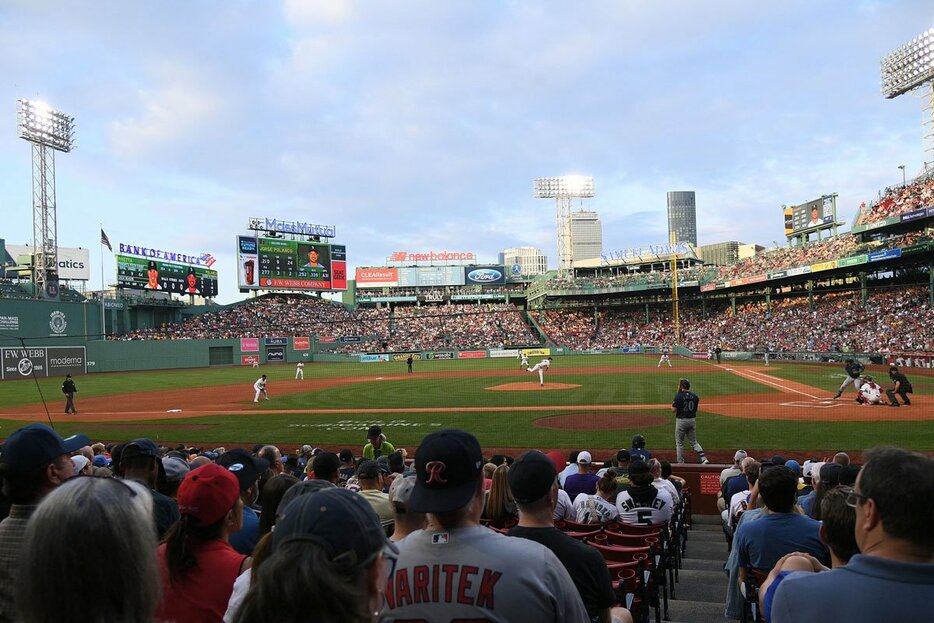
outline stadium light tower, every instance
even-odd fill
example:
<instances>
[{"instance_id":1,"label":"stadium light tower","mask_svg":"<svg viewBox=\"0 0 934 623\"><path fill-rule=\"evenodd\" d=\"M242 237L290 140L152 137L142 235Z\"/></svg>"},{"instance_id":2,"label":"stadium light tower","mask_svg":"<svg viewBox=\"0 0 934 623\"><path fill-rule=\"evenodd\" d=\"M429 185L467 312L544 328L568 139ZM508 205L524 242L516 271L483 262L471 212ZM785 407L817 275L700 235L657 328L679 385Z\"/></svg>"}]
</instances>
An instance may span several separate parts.
<instances>
[{"instance_id":1,"label":"stadium light tower","mask_svg":"<svg viewBox=\"0 0 934 623\"><path fill-rule=\"evenodd\" d=\"M539 198L554 198L556 202L556 215L559 268L560 272L566 273L572 269L571 209L574 198L592 198L594 194L593 176L568 175L555 177L542 177L534 179L534 197Z\"/></svg>"},{"instance_id":2,"label":"stadium light tower","mask_svg":"<svg viewBox=\"0 0 934 623\"><path fill-rule=\"evenodd\" d=\"M924 152L931 152L931 160L934 161L934 29L933 27L884 57L881 62L881 91L885 98L890 99L917 89L923 98L923 126ZM926 86L924 92L919 91ZM929 160L925 155L925 161Z\"/></svg>"},{"instance_id":3,"label":"stadium light tower","mask_svg":"<svg viewBox=\"0 0 934 623\"><path fill-rule=\"evenodd\" d=\"M74 145L74 118L64 113L52 109L44 103L21 99L17 101L18 136L32 143L33 230L34 260L34 296L55 299L59 298L57 247L56 193L55 176L55 151L70 152Z\"/></svg>"}]
</instances>

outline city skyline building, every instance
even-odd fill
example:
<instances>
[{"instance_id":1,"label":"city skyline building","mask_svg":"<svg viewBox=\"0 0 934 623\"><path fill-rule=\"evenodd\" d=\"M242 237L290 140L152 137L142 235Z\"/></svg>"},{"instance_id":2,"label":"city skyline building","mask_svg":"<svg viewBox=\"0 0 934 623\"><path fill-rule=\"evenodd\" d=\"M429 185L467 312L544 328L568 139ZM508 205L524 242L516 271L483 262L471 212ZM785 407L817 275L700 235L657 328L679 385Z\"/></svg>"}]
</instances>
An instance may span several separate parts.
<instances>
[{"instance_id":1,"label":"city skyline building","mask_svg":"<svg viewBox=\"0 0 934 623\"><path fill-rule=\"evenodd\" d=\"M668 191L667 196L668 226L669 240L674 232L676 242L687 242L697 247L696 204L695 191Z\"/></svg>"},{"instance_id":2,"label":"city skyline building","mask_svg":"<svg viewBox=\"0 0 934 623\"><path fill-rule=\"evenodd\" d=\"M582 210L577 212L572 212L570 216L571 259L572 263L600 257L603 250L602 235L602 224L596 211L588 211Z\"/></svg>"},{"instance_id":3,"label":"city skyline building","mask_svg":"<svg viewBox=\"0 0 934 623\"><path fill-rule=\"evenodd\" d=\"M548 271L547 257L540 249L530 246L522 246L504 249L499 255L500 262L512 276L535 276L543 274ZM519 274L513 274L512 272L515 266L519 266Z\"/></svg>"}]
</instances>

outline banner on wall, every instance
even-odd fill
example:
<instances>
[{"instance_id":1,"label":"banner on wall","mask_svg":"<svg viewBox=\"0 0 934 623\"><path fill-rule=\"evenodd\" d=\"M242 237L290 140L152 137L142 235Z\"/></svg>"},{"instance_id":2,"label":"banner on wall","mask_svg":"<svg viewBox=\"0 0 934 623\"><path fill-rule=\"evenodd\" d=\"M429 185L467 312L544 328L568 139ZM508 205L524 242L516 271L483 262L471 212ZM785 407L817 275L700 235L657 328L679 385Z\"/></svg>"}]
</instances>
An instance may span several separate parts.
<instances>
[{"instance_id":1,"label":"banner on wall","mask_svg":"<svg viewBox=\"0 0 934 623\"><path fill-rule=\"evenodd\" d=\"M300 350L310 350L310 337L293 337L293 349L297 351Z\"/></svg>"},{"instance_id":2,"label":"banner on wall","mask_svg":"<svg viewBox=\"0 0 934 623\"><path fill-rule=\"evenodd\" d=\"M285 346L273 346L266 349L266 362L285 362Z\"/></svg>"},{"instance_id":3,"label":"banner on wall","mask_svg":"<svg viewBox=\"0 0 934 623\"><path fill-rule=\"evenodd\" d=\"M259 352L259 338L240 338L240 352Z\"/></svg>"},{"instance_id":4,"label":"banner on wall","mask_svg":"<svg viewBox=\"0 0 934 623\"><path fill-rule=\"evenodd\" d=\"M246 366L253 366L255 362L255 364L259 365L260 359L258 355L241 355L241 365Z\"/></svg>"}]
</instances>

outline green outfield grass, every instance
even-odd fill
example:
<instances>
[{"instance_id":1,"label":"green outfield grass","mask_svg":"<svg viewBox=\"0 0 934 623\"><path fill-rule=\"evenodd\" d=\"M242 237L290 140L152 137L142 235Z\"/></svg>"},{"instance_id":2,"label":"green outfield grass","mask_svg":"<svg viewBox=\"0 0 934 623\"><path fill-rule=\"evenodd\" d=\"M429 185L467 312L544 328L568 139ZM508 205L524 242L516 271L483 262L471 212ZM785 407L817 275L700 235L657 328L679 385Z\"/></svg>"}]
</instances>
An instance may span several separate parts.
<instances>
[{"instance_id":1,"label":"green outfield grass","mask_svg":"<svg viewBox=\"0 0 934 623\"><path fill-rule=\"evenodd\" d=\"M413 376L405 373L405 363L357 364L316 364L305 366L306 383L315 378L361 378L360 382L292 394L276 394L277 387L295 387L293 365L246 368L225 368L101 374L78 377L80 411L81 399L146 391L214 387L225 396L241 393L245 405L252 400L252 383L261 372L269 375L272 401L259 403L260 413L127 422L72 422L57 415L61 404L60 379L46 379L39 382L61 433L85 432L95 439L122 440L145 436L161 441L217 444L268 442L290 445L362 446L365 429L374 422L382 425L391 443L412 448L430 431L451 426L471 430L486 447L592 448L600 456L625 445L636 431L645 434L654 448L673 448L673 413L662 406L670 403L680 377L691 378L693 390L702 397L697 436L707 450L734 450L738 447L797 450L861 450L884 442L918 450L934 450L934 422L859 422L752 420L721 416L703 410L704 404L725 396L776 393L776 389L723 371L706 362L674 358L675 368L654 368L657 358L646 356L568 356L558 358L546 378L548 382L575 384L581 387L559 391L492 391L487 388L508 383L537 382L537 377L519 370L516 360L418 361ZM843 378L842 367L776 362L768 371L773 376L802 383L827 392L835 392ZM660 405L657 408L612 412L611 423L594 430L556 430L534 426L535 419L571 414L586 426L594 411L588 405ZM0 382L0 408L40 403L38 387L32 381ZM934 377L909 374L917 394L934 394ZM23 422L0 421L0 436L5 437ZM581 409L526 411L520 407L577 406ZM640 425L631 418L648 415L658 418L658 424ZM394 409L389 413L360 414L350 409ZM453 371L471 372L470 376L430 376ZM832 419L832 410L815 412L815 417ZM327 413L281 413L285 411L331 410ZM495 413L470 410L490 407L504 409ZM434 411L459 407L462 411ZM621 365L623 371L607 371Z\"/></svg>"}]
</instances>

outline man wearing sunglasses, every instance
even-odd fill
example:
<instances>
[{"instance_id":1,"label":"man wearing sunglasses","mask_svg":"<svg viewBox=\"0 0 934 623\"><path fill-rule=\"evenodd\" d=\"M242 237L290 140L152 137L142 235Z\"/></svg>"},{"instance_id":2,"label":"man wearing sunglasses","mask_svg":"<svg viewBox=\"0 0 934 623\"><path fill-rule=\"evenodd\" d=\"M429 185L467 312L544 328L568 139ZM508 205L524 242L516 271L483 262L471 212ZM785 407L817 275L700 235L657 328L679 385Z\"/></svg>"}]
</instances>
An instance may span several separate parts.
<instances>
[{"instance_id":1,"label":"man wearing sunglasses","mask_svg":"<svg viewBox=\"0 0 934 623\"><path fill-rule=\"evenodd\" d=\"M861 553L853 556L845 567L815 574L792 574L777 588L772 608L772 621L804 623L831 621L915 621L930 620L934 594L934 508L930 501L934 495L934 458L895 448L877 448L866 453L866 462L858 477L853 491L848 494L847 503L856 509L855 537Z\"/></svg>"}]
</instances>

